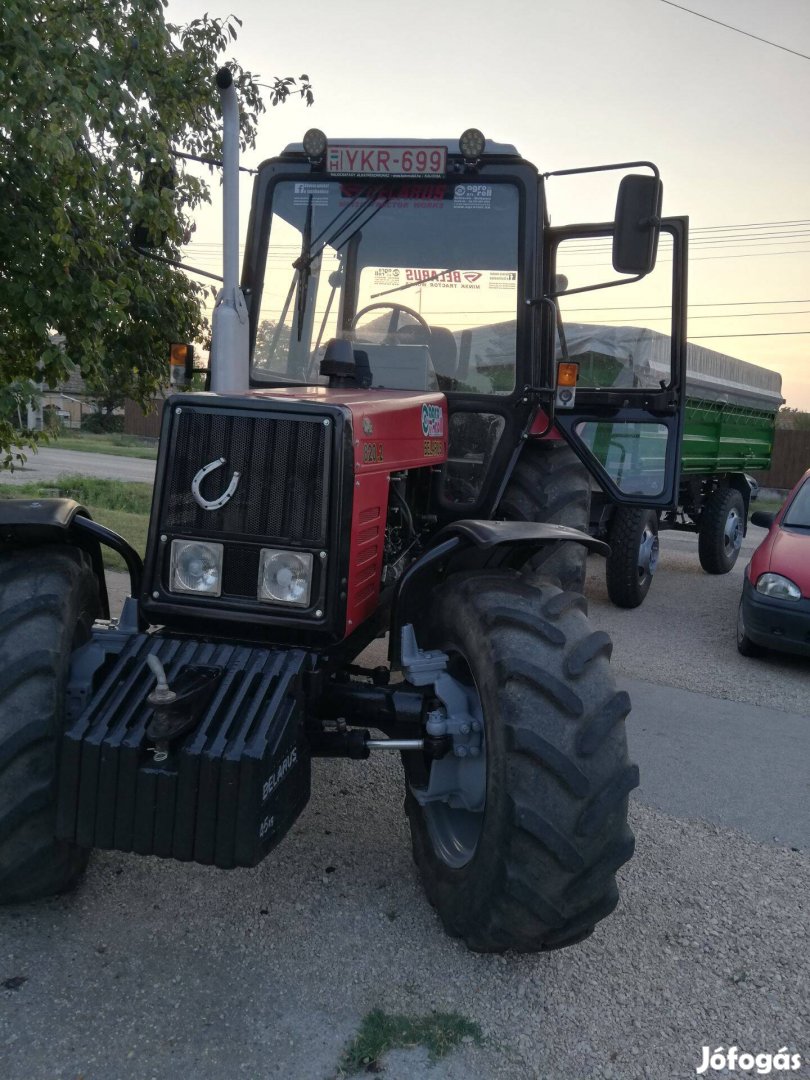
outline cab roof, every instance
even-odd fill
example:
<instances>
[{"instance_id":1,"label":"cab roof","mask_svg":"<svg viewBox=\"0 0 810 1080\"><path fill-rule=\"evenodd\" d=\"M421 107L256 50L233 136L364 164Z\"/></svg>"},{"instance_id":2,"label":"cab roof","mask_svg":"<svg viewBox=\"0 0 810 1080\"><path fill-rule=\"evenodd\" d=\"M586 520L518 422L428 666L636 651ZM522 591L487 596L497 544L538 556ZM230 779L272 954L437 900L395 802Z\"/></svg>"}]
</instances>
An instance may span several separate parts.
<instances>
[{"instance_id":1,"label":"cab roof","mask_svg":"<svg viewBox=\"0 0 810 1080\"><path fill-rule=\"evenodd\" d=\"M404 146L428 147L445 146L448 155L460 155L458 137L451 139L444 138L428 139L406 138L343 138L335 137L327 140L335 145L366 146L371 147ZM520 156L516 147L512 144L502 143L486 138L484 155L503 156ZM283 154L304 154L303 142L289 143L284 149Z\"/></svg>"}]
</instances>

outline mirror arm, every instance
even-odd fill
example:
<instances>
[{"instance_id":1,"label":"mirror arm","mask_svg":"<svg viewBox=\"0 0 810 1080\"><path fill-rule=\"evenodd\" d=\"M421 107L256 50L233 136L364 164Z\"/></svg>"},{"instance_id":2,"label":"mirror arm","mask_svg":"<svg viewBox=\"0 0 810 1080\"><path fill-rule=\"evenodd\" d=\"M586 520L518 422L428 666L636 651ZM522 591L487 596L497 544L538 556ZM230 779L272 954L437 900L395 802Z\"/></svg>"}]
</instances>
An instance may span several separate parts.
<instances>
[{"instance_id":1,"label":"mirror arm","mask_svg":"<svg viewBox=\"0 0 810 1080\"><path fill-rule=\"evenodd\" d=\"M543 173L544 180L554 176L564 176L617 170L641 167L649 168L652 172L656 179L660 179L660 175L658 167L651 161L637 161L620 163L555 171Z\"/></svg>"},{"instance_id":2,"label":"mirror arm","mask_svg":"<svg viewBox=\"0 0 810 1080\"><path fill-rule=\"evenodd\" d=\"M638 281L648 275L640 274L625 278L619 281L597 284L569 289L551 294L554 298L613 287L620 286Z\"/></svg>"}]
</instances>

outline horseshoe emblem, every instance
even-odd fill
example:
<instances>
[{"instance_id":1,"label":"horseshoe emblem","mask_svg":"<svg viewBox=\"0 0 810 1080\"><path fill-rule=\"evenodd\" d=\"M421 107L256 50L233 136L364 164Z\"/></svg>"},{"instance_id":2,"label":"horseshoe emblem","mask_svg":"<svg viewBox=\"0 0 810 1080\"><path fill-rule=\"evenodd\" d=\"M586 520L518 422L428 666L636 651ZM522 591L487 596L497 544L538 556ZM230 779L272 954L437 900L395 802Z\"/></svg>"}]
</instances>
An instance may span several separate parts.
<instances>
[{"instance_id":1,"label":"horseshoe emblem","mask_svg":"<svg viewBox=\"0 0 810 1080\"><path fill-rule=\"evenodd\" d=\"M200 492L200 485L206 476L226 463L226 459L222 457L205 466L197 472L193 479L191 487L192 495L199 506L208 511L218 509L225 505L232 497L236 491L241 473L235 470L227 489L217 499L209 501L204 498Z\"/></svg>"}]
</instances>

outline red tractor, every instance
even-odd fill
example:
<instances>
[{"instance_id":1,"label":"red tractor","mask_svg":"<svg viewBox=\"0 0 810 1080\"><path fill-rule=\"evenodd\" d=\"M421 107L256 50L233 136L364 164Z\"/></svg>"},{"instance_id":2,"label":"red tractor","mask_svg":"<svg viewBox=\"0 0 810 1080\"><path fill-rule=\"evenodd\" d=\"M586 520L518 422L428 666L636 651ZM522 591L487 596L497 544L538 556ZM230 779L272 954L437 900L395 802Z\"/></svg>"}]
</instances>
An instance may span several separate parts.
<instances>
[{"instance_id":1,"label":"red tractor","mask_svg":"<svg viewBox=\"0 0 810 1080\"><path fill-rule=\"evenodd\" d=\"M624 722L631 703L609 672L610 639L590 625L581 591L585 553L607 547L587 534L591 474L623 505L669 505L675 497L683 370L685 219L660 219L661 186L655 169L623 176L614 222L554 229L547 222L543 177L513 149L468 130L459 141L330 142L317 130L259 168L240 285L238 278L237 104L228 71L218 74L225 121L225 267L215 318L210 392L177 393L166 402L145 564L123 539L90 519L83 507L65 499L0 503L0 901L16 904L75 886L94 846L229 867L253 866L279 843L309 801L312 757L365 758L387 750L402 754L405 802L419 874L448 931L480 951L551 949L580 941L617 905L616 872L634 851L626 807L639 772L628 760ZM673 282L682 327L673 344L671 379L654 387L584 388L567 356L557 300L566 285L555 269L556 246L571 236L608 238L621 279L636 280L651 270L662 230L674 241ZM611 470L611 431L658 448L658 490L620 486ZM110 620L99 544L124 554L132 591L119 618ZM359 653L388 634L388 664L359 667Z\"/></svg>"}]
</instances>

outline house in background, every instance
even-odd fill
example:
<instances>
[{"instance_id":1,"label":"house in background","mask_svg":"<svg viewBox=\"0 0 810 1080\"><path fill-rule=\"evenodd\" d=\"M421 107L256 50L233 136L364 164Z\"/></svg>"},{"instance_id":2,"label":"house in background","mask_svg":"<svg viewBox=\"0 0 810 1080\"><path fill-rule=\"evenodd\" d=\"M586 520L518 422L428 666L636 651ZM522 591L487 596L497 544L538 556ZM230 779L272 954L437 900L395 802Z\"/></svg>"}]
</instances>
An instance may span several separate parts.
<instances>
[{"instance_id":1,"label":"house in background","mask_svg":"<svg viewBox=\"0 0 810 1080\"><path fill-rule=\"evenodd\" d=\"M42 394L38 409L34 411L34 425L38 430L45 426L46 410L54 410L64 428L79 429L83 419L94 411L93 405L88 398L79 367L75 366L66 380L54 389L42 388Z\"/></svg>"}]
</instances>

